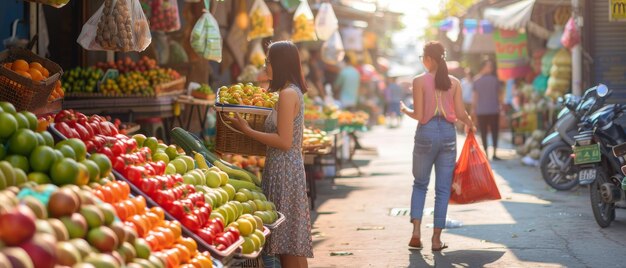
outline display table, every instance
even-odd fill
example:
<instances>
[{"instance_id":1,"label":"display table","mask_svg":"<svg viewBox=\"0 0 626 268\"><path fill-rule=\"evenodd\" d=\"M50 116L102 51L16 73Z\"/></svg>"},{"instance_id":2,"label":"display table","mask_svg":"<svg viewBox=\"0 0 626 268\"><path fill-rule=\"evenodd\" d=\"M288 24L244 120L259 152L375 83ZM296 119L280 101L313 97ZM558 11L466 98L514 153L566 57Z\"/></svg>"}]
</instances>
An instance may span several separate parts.
<instances>
[{"instance_id":1,"label":"display table","mask_svg":"<svg viewBox=\"0 0 626 268\"><path fill-rule=\"evenodd\" d=\"M131 97L127 98L121 97L105 97L83 98L66 98L63 102L63 109L72 109L88 115L97 114L104 116L110 116L126 122L134 122L138 120L143 120L153 118L160 118L164 125L164 129L172 129L169 125L170 120L174 115L173 105L180 94L178 94L155 97ZM165 139L169 142L169 131L165 131Z\"/></svg>"},{"instance_id":2,"label":"display table","mask_svg":"<svg viewBox=\"0 0 626 268\"><path fill-rule=\"evenodd\" d=\"M186 112L186 122L183 122L182 117L182 113L174 116L172 126L173 128L176 120L181 127L185 126L185 129L190 129L192 119L194 110L197 112L197 115L200 120L200 125L202 129L204 127L209 109L215 105L215 100L210 100L200 99L187 95L180 95L176 100L177 103L183 106L188 106L189 109L185 108ZM200 137L204 138L205 132L201 130Z\"/></svg>"}]
</instances>

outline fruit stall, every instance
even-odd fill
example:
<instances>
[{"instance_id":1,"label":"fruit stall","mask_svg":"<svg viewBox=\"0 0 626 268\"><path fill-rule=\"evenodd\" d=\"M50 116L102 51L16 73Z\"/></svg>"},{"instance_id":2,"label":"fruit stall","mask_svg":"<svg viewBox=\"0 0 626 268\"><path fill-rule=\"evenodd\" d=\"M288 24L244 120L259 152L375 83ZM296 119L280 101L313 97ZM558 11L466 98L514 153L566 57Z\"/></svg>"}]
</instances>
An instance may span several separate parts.
<instances>
[{"instance_id":1,"label":"fruit stall","mask_svg":"<svg viewBox=\"0 0 626 268\"><path fill-rule=\"evenodd\" d=\"M165 144L155 138L141 134L123 135L114 123L99 115L88 116L76 111L64 110L54 115L39 118L27 111L18 112L9 102L0 102L0 137L7 142L0 145L0 222L0 239L4 246L0 251L0 262L9 267L46 267L83 265L87 267L211 267L233 266L258 258L267 237L285 219L261 191L259 173L250 167L263 165L263 160L251 157L242 169L240 156L229 156L230 163L217 157L190 133L180 128L170 131L175 144Z\"/></svg>"}]
</instances>

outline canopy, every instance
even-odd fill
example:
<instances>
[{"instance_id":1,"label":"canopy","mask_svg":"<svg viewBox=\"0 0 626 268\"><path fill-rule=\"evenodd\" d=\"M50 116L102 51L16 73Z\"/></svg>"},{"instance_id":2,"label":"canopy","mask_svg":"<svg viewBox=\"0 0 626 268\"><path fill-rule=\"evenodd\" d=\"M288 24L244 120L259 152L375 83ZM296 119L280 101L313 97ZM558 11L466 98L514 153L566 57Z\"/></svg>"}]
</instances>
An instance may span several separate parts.
<instances>
[{"instance_id":1,"label":"canopy","mask_svg":"<svg viewBox=\"0 0 626 268\"><path fill-rule=\"evenodd\" d=\"M489 8L485 9L484 14L485 19L489 20L497 27L502 29L513 30L524 28L530 20L534 5L536 0L523 0L507 6L500 8Z\"/></svg>"}]
</instances>

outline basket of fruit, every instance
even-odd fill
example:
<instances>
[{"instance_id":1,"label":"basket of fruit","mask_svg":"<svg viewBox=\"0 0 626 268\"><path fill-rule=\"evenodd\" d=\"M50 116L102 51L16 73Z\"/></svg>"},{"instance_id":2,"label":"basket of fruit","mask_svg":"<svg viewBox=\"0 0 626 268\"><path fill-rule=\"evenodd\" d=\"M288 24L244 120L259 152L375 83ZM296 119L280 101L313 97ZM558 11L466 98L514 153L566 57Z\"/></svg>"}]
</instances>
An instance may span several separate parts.
<instances>
[{"instance_id":1,"label":"basket of fruit","mask_svg":"<svg viewBox=\"0 0 626 268\"><path fill-rule=\"evenodd\" d=\"M173 80L165 83L159 84L154 87L155 93L158 97L159 96L173 92L174 92L180 91L182 93L183 89L184 91L186 81L186 77L183 76Z\"/></svg>"},{"instance_id":2,"label":"basket of fruit","mask_svg":"<svg viewBox=\"0 0 626 268\"><path fill-rule=\"evenodd\" d=\"M265 120L271 112L274 105L278 99L277 93L268 93L265 89L248 84L244 86L243 84L237 84L230 87L221 87L217 93L217 102L215 106L217 113L215 150L221 153L231 153L245 155L253 155L264 156L266 153L267 146L245 135L231 126L228 117L233 118L237 114L248 122L251 128L260 131L264 131L264 126Z\"/></svg>"},{"instance_id":3,"label":"basket of fruit","mask_svg":"<svg viewBox=\"0 0 626 268\"><path fill-rule=\"evenodd\" d=\"M0 53L0 63L3 65L0 68L0 100L12 102L17 110L31 110L46 105L48 98L56 85L63 72L59 65L45 58L39 56L26 49L16 48L11 48Z\"/></svg>"},{"instance_id":4,"label":"basket of fruit","mask_svg":"<svg viewBox=\"0 0 626 268\"><path fill-rule=\"evenodd\" d=\"M215 95L213 91L210 86L206 84L202 84L200 87L191 91L191 94L194 98L206 100L215 100Z\"/></svg>"}]
</instances>

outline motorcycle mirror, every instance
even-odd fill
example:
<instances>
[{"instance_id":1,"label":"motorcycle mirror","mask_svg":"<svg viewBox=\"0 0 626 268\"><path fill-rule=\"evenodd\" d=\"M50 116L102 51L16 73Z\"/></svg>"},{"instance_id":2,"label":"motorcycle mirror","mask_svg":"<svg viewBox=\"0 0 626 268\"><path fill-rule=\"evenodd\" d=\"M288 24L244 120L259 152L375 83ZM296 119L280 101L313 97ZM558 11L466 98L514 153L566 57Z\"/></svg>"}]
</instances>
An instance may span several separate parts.
<instances>
[{"instance_id":1,"label":"motorcycle mirror","mask_svg":"<svg viewBox=\"0 0 626 268\"><path fill-rule=\"evenodd\" d=\"M598 96L600 97L604 97L608 94L608 90L609 91L607 86L603 84L599 84L596 90Z\"/></svg>"}]
</instances>

